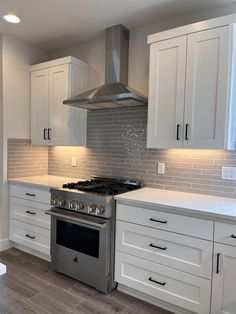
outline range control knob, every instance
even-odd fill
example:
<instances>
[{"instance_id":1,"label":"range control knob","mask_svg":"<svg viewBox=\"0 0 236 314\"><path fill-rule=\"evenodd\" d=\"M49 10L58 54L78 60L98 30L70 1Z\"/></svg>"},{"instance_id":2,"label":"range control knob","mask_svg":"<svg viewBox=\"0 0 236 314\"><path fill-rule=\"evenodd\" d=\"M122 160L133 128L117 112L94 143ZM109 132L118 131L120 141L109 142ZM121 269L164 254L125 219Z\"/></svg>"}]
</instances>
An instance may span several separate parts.
<instances>
[{"instance_id":1,"label":"range control knob","mask_svg":"<svg viewBox=\"0 0 236 314\"><path fill-rule=\"evenodd\" d=\"M63 199L59 199L58 202L57 202L60 207L62 207L66 205L66 201Z\"/></svg>"},{"instance_id":2,"label":"range control knob","mask_svg":"<svg viewBox=\"0 0 236 314\"><path fill-rule=\"evenodd\" d=\"M76 203L73 199L69 204L69 208L73 210L76 209Z\"/></svg>"},{"instance_id":3,"label":"range control knob","mask_svg":"<svg viewBox=\"0 0 236 314\"><path fill-rule=\"evenodd\" d=\"M58 205L57 204L57 199L56 198L52 198L51 200L51 204L54 206Z\"/></svg>"},{"instance_id":4,"label":"range control knob","mask_svg":"<svg viewBox=\"0 0 236 314\"><path fill-rule=\"evenodd\" d=\"M95 213L96 211L97 205L96 204L92 204L88 206L88 213Z\"/></svg>"},{"instance_id":5,"label":"range control knob","mask_svg":"<svg viewBox=\"0 0 236 314\"><path fill-rule=\"evenodd\" d=\"M105 210L104 206L100 205L99 204L96 208L96 211L97 215L103 215L105 211Z\"/></svg>"},{"instance_id":6,"label":"range control knob","mask_svg":"<svg viewBox=\"0 0 236 314\"><path fill-rule=\"evenodd\" d=\"M81 210L85 208L86 204L84 202L80 201L78 202L77 203L77 210Z\"/></svg>"}]
</instances>

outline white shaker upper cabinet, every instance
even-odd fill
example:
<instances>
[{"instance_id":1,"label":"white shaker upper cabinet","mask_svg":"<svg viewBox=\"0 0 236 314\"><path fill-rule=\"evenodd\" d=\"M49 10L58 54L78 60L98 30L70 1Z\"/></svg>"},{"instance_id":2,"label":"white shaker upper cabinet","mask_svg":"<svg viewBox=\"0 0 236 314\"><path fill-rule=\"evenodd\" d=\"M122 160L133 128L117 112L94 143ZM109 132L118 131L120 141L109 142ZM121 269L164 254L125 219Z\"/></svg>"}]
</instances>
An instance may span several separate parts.
<instances>
[{"instance_id":1,"label":"white shaker upper cabinet","mask_svg":"<svg viewBox=\"0 0 236 314\"><path fill-rule=\"evenodd\" d=\"M190 34L183 31L183 35L172 39L163 40L163 34L159 36L162 41L158 41L158 35L152 35L150 65L149 93L148 126L147 147L152 148L181 148L214 149L235 149L235 137L236 133L235 126L236 117L235 110L235 88L232 88L235 83L234 39L235 25L229 25L205 30L198 29ZM207 21L203 26L207 28ZM173 29L170 35L173 36Z\"/></svg>"},{"instance_id":2,"label":"white shaker upper cabinet","mask_svg":"<svg viewBox=\"0 0 236 314\"><path fill-rule=\"evenodd\" d=\"M220 244L216 244L214 249L215 253L215 264L213 276L212 301L211 314L236 314L236 248L231 246Z\"/></svg>"},{"instance_id":3,"label":"white shaker upper cabinet","mask_svg":"<svg viewBox=\"0 0 236 314\"><path fill-rule=\"evenodd\" d=\"M43 70L38 70L31 73L31 102L32 106L31 111L31 137L34 145L48 145L47 135L46 134L48 129L49 121L49 101L48 96L49 90L49 86L48 79L49 81L48 69L41 69Z\"/></svg>"},{"instance_id":4,"label":"white shaker upper cabinet","mask_svg":"<svg viewBox=\"0 0 236 314\"><path fill-rule=\"evenodd\" d=\"M178 148L182 147L183 118L184 104L185 73L186 61L186 53L187 37L185 36L154 43L150 46L150 63L149 86L148 122L148 129L147 146L151 148Z\"/></svg>"},{"instance_id":5,"label":"white shaker upper cabinet","mask_svg":"<svg viewBox=\"0 0 236 314\"><path fill-rule=\"evenodd\" d=\"M31 69L31 112L32 116L31 125L31 140L33 145L60 146L86 146L86 121L87 117L86 110L72 107L67 105L63 105L63 100L70 98L86 90L87 76L87 64L73 57L67 57L55 60L32 66Z\"/></svg>"},{"instance_id":6,"label":"white shaker upper cabinet","mask_svg":"<svg viewBox=\"0 0 236 314\"><path fill-rule=\"evenodd\" d=\"M61 143L67 143L68 139L68 110L67 106L63 105L62 102L68 97L69 93L69 68L67 64L63 64L49 69L49 91L50 89L49 98L49 104L50 102L49 110L50 124L49 137L51 141L51 145L64 145Z\"/></svg>"},{"instance_id":7,"label":"white shaker upper cabinet","mask_svg":"<svg viewBox=\"0 0 236 314\"><path fill-rule=\"evenodd\" d=\"M230 60L230 27L226 26L189 35L188 38L187 63L186 79L185 102L185 108L184 125L185 131L184 148L227 148L227 136L230 135L229 125L230 121L229 116L229 107L228 95L230 84L229 78Z\"/></svg>"}]
</instances>

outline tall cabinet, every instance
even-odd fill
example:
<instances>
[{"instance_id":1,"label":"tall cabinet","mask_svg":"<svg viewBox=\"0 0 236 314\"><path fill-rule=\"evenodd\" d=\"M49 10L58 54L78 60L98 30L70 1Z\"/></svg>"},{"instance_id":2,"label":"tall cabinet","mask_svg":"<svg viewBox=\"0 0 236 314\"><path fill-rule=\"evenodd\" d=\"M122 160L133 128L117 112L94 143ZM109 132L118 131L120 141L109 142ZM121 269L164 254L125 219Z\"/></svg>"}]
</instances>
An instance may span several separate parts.
<instances>
[{"instance_id":1,"label":"tall cabinet","mask_svg":"<svg viewBox=\"0 0 236 314\"><path fill-rule=\"evenodd\" d=\"M33 145L58 146L86 146L86 110L71 107L63 104L63 100L67 99L85 91L87 86L87 78L88 64L73 57L67 57L31 66L31 141Z\"/></svg>"},{"instance_id":2,"label":"tall cabinet","mask_svg":"<svg viewBox=\"0 0 236 314\"><path fill-rule=\"evenodd\" d=\"M181 32L173 30L158 34L149 36L150 50L149 100L148 113L148 126L147 147L152 148L195 148L218 149L235 149L235 104L234 85L235 67L234 63L235 25L229 25L209 28L206 21L204 29L197 29L185 27Z\"/></svg>"}]
</instances>

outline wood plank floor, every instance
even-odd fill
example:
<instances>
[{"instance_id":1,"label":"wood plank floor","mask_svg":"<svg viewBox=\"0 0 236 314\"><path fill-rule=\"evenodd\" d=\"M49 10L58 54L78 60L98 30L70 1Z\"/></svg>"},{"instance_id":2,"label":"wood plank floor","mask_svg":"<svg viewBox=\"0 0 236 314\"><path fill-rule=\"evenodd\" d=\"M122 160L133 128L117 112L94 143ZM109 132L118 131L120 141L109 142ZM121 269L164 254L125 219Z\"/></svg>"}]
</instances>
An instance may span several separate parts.
<instances>
[{"instance_id":1,"label":"wood plank floor","mask_svg":"<svg viewBox=\"0 0 236 314\"><path fill-rule=\"evenodd\" d=\"M114 313L127 314L171 314L171 313L158 308L115 290L110 295L105 295L94 289L77 281L60 274L53 272L50 268L50 263L16 249L10 249L0 253L0 262L4 263L7 267L7 274L0 276L0 314L64 314L70 313L77 314L110 314Z\"/></svg>"}]
</instances>

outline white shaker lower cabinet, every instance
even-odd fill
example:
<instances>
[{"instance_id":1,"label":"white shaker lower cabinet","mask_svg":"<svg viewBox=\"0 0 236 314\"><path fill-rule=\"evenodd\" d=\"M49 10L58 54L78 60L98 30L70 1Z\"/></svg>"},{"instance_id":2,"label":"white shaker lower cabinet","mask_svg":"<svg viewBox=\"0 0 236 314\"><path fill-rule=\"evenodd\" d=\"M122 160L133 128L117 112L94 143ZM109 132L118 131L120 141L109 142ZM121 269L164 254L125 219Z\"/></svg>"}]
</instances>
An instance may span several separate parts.
<instances>
[{"instance_id":1,"label":"white shaker lower cabinet","mask_svg":"<svg viewBox=\"0 0 236 314\"><path fill-rule=\"evenodd\" d=\"M213 244L212 242L186 236L170 232L159 230L122 221L117 221L116 227L117 229L117 233L116 250L141 258L145 257L145 259L186 272L208 279L211 279L212 262L212 254Z\"/></svg>"},{"instance_id":2,"label":"white shaker lower cabinet","mask_svg":"<svg viewBox=\"0 0 236 314\"><path fill-rule=\"evenodd\" d=\"M212 309L211 314L236 314L236 247L231 246L217 243L214 247L215 256L214 257L214 269L213 278L212 301Z\"/></svg>"},{"instance_id":3,"label":"white shaker lower cabinet","mask_svg":"<svg viewBox=\"0 0 236 314\"><path fill-rule=\"evenodd\" d=\"M175 305L196 313L209 313L210 305L211 281L186 273L182 273L182 272L166 266L149 261L143 258L138 258L121 252L117 252L116 259L116 281L123 284L131 287L150 296Z\"/></svg>"},{"instance_id":4,"label":"white shaker lower cabinet","mask_svg":"<svg viewBox=\"0 0 236 314\"><path fill-rule=\"evenodd\" d=\"M123 204L118 201L117 206L116 241L115 278L119 285L119 289L137 296L156 305L163 306L177 313L190 313L209 314L210 310L212 274L213 236L214 222L207 220L181 215L172 214L165 211L161 211L161 207L157 206L156 210ZM130 216L133 215L133 222Z\"/></svg>"},{"instance_id":5,"label":"white shaker lower cabinet","mask_svg":"<svg viewBox=\"0 0 236 314\"><path fill-rule=\"evenodd\" d=\"M15 245L28 252L46 259L50 259L50 217L44 213L50 208L50 194L49 190L14 184L10 184L10 239Z\"/></svg>"}]
</instances>

